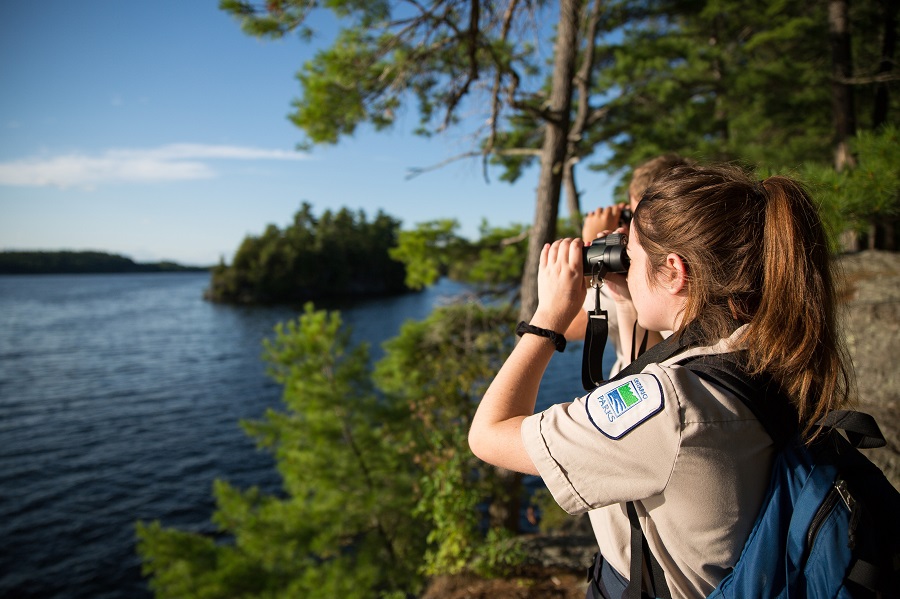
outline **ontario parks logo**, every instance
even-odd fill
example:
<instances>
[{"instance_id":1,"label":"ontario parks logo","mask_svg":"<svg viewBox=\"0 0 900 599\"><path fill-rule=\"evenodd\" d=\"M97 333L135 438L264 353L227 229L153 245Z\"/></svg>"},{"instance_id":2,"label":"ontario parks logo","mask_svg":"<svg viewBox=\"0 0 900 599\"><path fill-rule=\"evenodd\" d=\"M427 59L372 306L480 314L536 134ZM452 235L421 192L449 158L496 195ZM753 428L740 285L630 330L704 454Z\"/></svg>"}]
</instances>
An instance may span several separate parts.
<instances>
[{"instance_id":1,"label":"ontario parks logo","mask_svg":"<svg viewBox=\"0 0 900 599\"><path fill-rule=\"evenodd\" d=\"M644 388L639 379L634 378L598 397L599 402L609 421L613 422L622 415L648 397L647 391Z\"/></svg>"}]
</instances>

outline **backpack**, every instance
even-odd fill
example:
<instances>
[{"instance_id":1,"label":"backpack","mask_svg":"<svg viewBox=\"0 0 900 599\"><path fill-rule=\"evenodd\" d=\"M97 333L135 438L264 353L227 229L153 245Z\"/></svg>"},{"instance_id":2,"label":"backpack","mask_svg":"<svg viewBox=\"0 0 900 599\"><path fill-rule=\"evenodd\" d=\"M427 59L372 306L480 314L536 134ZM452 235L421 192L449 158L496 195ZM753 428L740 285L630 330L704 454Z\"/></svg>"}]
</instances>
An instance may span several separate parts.
<instances>
[{"instance_id":1,"label":"backpack","mask_svg":"<svg viewBox=\"0 0 900 599\"><path fill-rule=\"evenodd\" d=\"M763 506L733 571L724 578L709 597L717 599L734 598L815 598L900 597L900 495L878 467L858 450L884 446L885 440L875 420L866 413L842 410L832 411L818 422L819 435L813 445L806 445L796 433L784 439L758 399L752 393L753 385L735 363L720 355L688 359L684 366L730 390L749 407L780 446L773 464L772 475Z\"/></svg>"},{"instance_id":2,"label":"backpack","mask_svg":"<svg viewBox=\"0 0 900 599\"><path fill-rule=\"evenodd\" d=\"M708 597L715 599L795 599L900 598L900 494L887 479L882 471L858 450L885 446L885 440L874 418L862 412L839 410L829 413L816 424L821 429L814 443L806 446L797 432L783 425L795 419L785 413L786 401L766 401L768 381L750 378L739 366L737 353L692 356L675 362L733 393L753 412L777 445L769 486L760 512L735 566ZM661 566L649 550L632 501L626 505L631 525L631 550L630 579L622 594L623 599L646 597L671 598ZM673 336L649 350L612 380L640 372L647 364L672 358L693 344L689 334L679 339ZM651 590L642 592L642 579Z\"/></svg>"}]
</instances>

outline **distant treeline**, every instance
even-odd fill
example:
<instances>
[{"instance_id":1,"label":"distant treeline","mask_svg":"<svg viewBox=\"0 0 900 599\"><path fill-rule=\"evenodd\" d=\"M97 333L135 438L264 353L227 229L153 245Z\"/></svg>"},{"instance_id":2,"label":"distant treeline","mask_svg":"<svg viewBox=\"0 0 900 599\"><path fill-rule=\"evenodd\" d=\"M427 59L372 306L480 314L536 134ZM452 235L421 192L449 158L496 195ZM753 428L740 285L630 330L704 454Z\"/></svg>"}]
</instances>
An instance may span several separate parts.
<instances>
[{"instance_id":1,"label":"distant treeline","mask_svg":"<svg viewBox=\"0 0 900 599\"><path fill-rule=\"evenodd\" d=\"M291 224L282 230L271 224L261 236L247 236L237 251L230 266L222 263L213 268L210 288L206 292L206 299L218 302L245 304L270 303L298 303L326 298L332 298L392 295L410 291L405 284L405 265L389 257L389 250L397 244L400 222L380 211L370 223L363 212L352 212L345 207L335 213L327 210L319 217L314 216L310 203L304 203Z\"/></svg>"},{"instance_id":2,"label":"distant treeline","mask_svg":"<svg viewBox=\"0 0 900 599\"><path fill-rule=\"evenodd\" d=\"M138 273L200 271L209 270L208 268L183 266L172 262L146 263L137 263L131 259L120 255L94 251L0 251L0 274L76 274L99 273Z\"/></svg>"}]
</instances>

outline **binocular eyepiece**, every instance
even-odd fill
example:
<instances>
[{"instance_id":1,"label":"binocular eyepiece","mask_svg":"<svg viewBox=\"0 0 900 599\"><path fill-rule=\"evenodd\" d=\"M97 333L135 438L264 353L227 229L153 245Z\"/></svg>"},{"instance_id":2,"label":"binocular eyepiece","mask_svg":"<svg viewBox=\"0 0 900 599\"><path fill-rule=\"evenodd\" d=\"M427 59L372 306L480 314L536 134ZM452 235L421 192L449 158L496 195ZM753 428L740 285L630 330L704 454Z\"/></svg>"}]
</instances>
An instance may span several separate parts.
<instances>
[{"instance_id":1,"label":"binocular eyepiece","mask_svg":"<svg viewBox=\"0 0 900 599\"><path fill-rule=\"evenodd\" d=\"M583 270L584 276L593 276L599 278L608 273L626 273L630 265L630 260L626 252L627 235L619 233L612 233L603 238L594 240L591 245L583 247Z\"/></svg>"}]
</instances>

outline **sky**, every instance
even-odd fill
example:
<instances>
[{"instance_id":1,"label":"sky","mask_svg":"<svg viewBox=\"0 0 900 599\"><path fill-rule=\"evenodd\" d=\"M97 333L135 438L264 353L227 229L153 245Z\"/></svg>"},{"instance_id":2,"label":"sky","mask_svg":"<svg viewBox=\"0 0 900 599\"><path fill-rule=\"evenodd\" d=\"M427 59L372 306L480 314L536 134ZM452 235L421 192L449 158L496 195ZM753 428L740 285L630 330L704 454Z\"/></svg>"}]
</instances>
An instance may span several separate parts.
<instances>
[{"instance_id":1,"label":"sky","mask_svg":"<svg viewBox=\"0 0 900 599\"><path fill-rule=\"evenodd\" d=\"M459 234L475 239L483 218L496 227L533 220L538 168L534 166L514 186L499 180L500 170L492 170L486 183L479 159L458 161L409 179L409 169L433 166L474 148L469 128L456 128L427 139L412 134L418 115L410 104L392 130L377 132L366 126L333 146L317 146L305 153L296 149L304 134L288 120L292 102L301 92L295 73L334 36L335 23L324 16L310 23L320 32L309 44L296 37L264 41L243 34L237 21L218 9L218 0L44 0L5 0L0 3L0 250L97 250L125 255L139 262L172 261L196 266L229 261L246 235L260 235L270 223L285 228L305 200L316 214L345 207L364 211L370 221L380 210L402 221L404 230L431 219L453 218L460 222ZM615 179L582 168L577 176L584 209L611 204Z\"/></svg>"}]
</instances>

